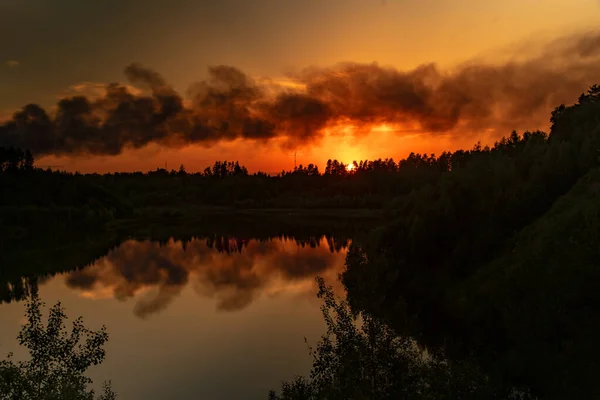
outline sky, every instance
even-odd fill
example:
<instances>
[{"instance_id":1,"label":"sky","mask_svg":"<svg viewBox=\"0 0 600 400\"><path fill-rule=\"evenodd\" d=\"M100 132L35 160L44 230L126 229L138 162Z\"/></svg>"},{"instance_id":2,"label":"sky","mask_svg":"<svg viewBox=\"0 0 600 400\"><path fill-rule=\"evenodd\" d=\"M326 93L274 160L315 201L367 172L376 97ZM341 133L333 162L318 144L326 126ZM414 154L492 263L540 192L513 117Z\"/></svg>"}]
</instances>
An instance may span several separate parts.
<instances>
[{"instance_id":1,"label":"sky","mask_svg":"<svg viewBox=\"0 0 600 400\"><path fill-rule=\"evenodd\" d=\"M345 161L391 157L400 159L413 152L437 152L471 146L479 140L488 144L515 129L547 129L550 110L561 102L571 103L589 86L600 81L596 68L600 47L597 24L600 19L600 0L305 0L301 1L271 0L107 0L100 2L69 0L0 0L0 120L9 120L15 111L28 104L39 104L52 121L52 144L27 131L0 125L0 144L28 144L37 150L37 164L87 172L148 170L167 165L169 169L184 164L188 171L200 170L217 160L238 160L252 170L272 172L293 168L295 152L299 163L316 163L322 166L329 157ZM135 121L135 133L130 119L106 127L106 119L126 97L91 104L85 123L94 118L94 130L62 128L54 114L67 115L72 121L77 104L56 104L60 99L85 94L90 103L106 97L105 85L114 82L152 104L151 126Z\"/></svg>"}]
</instances>

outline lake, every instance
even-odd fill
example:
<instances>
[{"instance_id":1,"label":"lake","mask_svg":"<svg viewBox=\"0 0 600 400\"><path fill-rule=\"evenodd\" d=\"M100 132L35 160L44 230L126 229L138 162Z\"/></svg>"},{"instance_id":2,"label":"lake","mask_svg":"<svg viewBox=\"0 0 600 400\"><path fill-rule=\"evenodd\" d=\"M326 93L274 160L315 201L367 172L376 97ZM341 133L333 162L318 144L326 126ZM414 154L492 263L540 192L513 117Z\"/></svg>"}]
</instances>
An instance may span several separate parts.
<instances>
[{"instance_id":1,"label":"lake","mask_svg":"<svg viewBox=\"0 0 600 400\"><path fill-rule=\"evenodd\" d=\"M314 345L325 329L316 292L315 276L321 276L339 292L344 292L337 277L344 267L345 256L350 240L316 235L299 239L282 235L260 238L213 235L180 239L129 238L110 248L104 255L88 261L86 267L40 278L37 284L41 298L49 307L60 300L71 319L82 315L87 328L97 329L106 324L110 338L106 347L107 357L103 364L90 370L89 374L98 388L104 380L111 380L120 399L266 399L269 389L279 389L281 382L309 372L311 360L305 340ZM14 301L0 303L0 358L13 351L18 358L26 355L15 339L24 321L24 302ZM16 292L14 280L3 289Z\"/></svg>"}]
</instances>

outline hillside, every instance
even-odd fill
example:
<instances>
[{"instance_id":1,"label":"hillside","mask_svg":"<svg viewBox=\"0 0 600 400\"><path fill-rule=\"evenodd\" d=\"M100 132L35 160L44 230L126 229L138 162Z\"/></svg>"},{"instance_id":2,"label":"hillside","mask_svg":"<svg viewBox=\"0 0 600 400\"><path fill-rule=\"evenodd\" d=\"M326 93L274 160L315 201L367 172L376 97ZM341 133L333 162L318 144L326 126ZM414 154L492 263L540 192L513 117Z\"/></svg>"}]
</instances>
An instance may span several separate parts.
<instances>
[{"instance_id":1,"label":"hillside","mask_svg":"<svg viewBox=\"0 0 600 400\"><path fill-rule=\"evenodd\" d=\"M384 319L399 332L413 336L432 351L443 353L455 359L472 360L481 365L497 386L506 388L508 394L512 387L525 388L541 398L568 398L576 392L578 398L596 398L599 393L590 374L597 369L595 357L600 349L595 339L600 333L597 287L600 237L598 213L600 209L600 89L595 85L571 107L559 106L552 114L552 129L550 135L539 133L514 134L488 150L474 149L465 165L443 174L435 183L414 190L399 202L395 218L363 239L350 250L343 279L348 291L349 300L355 310L364 310Z\"/></svg>"},{"instance_id":2,"label":"hillside","mask_svg":"<svg viewBox=\"0 0 600 400\"><path fill-rule=\"evenodd\" d=\"M460 325L470 327L463 332L470 346L474 348L490 367L501 370L508 380L531 386L546 398L566 398L578 387L577 398L598 398L600 391L593 376L599 365L600 344L597 339L600 332L600 293L597 286L600 279L600 169L595 169L583 177L568 194L560 198L548 213L526 228L515 237L513 248L480 270L465 284L465 288L451 295L463 319Z\"/></svg>"}]
</instances>

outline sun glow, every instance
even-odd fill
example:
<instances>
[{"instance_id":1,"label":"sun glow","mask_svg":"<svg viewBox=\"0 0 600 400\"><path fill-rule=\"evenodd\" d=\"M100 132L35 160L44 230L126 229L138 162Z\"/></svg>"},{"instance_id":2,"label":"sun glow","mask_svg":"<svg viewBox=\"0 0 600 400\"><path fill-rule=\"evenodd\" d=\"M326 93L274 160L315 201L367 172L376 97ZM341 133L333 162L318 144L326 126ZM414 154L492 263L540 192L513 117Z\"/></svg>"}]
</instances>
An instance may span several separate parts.
<instances>
[{"instance_id":1,"label":"sun glow","mask_svg":"<svg viewBox=\"0 0 600 400\"><path fill-rule=\"evenodd\" d=\"M350 172L354 171L355 167L353 163L348 163L346 166L347 171Z\"/></svg>"}]
</instances>

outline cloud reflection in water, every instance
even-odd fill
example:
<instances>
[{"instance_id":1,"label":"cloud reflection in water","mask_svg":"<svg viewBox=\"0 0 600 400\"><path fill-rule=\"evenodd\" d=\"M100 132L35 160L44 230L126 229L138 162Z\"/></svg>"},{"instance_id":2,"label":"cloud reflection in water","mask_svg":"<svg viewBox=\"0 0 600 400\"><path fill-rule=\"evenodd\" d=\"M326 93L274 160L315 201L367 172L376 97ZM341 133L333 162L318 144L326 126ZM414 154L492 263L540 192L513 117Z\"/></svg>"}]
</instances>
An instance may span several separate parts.
<instances>
[{"instance_id":1,"label":"cloud reflection in water","mask_svg":"<svg viewBox=\"0 0 600 400\"><path fill-rule=\"evenodd\" d=\"M122 301L132 298L136 299L134 314L143 318L165 309L188 284L201 296L215 299L217 311L234 311L243 309L261 295L274 296L281 293L315 294L314 276L325 276L330 283L337 282L337 276L343 268L348 241L337 242L333 239L324 237L303 241L286 238L275 238L267 240L247 240L223 237L193 239L188 242L171 240L164 242L128 240L89 267L68 274L66 280L69 287L80 291L82 296L93 298L113 297Z\"/></svg>"}]
</instances>

